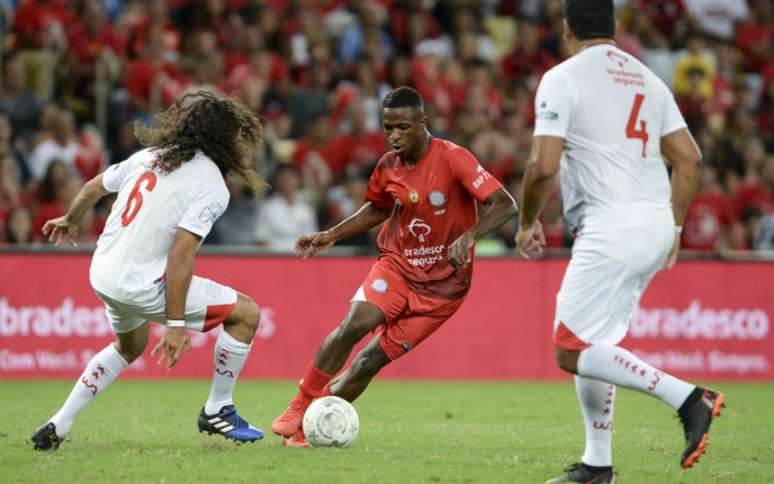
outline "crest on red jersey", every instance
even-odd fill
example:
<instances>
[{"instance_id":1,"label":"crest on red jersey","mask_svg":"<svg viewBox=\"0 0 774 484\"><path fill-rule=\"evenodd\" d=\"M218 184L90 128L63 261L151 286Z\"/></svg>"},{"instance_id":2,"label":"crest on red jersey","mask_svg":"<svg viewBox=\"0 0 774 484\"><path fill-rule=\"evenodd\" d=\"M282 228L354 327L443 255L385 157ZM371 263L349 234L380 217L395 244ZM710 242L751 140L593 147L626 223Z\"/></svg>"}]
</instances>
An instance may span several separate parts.
<instances>
[{"instance_id":1,"label":"crest on red jersey","mask_svg":"<svg viewBox=\"0 0 774 484\"><path fill-rule=\"evenodd\" d=\"M419 193L415 190L410 190L409 194L408 195L409 201L412 203L418 203L419 201Z\"/></svg>"},{"instance_id":2,"label":"crest on red jersey","mask_svg":"<svg viewBox=\"0 0 774 484\"><path fill-rule=\"evenodd\" d=\"M447 200L446 196L442 191L438 190L432 190L428 195L428 202L434 207L438 208L442 207L446 204Z\"/></svg>"}]
</instances>

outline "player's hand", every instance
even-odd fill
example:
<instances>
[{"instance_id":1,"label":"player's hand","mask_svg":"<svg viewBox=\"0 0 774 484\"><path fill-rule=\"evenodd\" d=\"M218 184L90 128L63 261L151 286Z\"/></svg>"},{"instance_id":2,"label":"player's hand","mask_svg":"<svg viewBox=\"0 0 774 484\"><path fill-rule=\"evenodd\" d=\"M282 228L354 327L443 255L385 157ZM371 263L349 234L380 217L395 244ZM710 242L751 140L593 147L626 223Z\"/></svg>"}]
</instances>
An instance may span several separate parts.
<instances>
[{"instance_id":1,"label":"player's hand","mask_svg":"<svg viewBox=\"0 0 774 484\"><path fill-rule=\"evenodd\" d=\"M475 243L475 237L468 231L466 231L450 245L447 252L450 264L456 269L464 267L471 262L473 250Z\"/></svg>"},{"instance_id":2,"label":"player's hand","mask_svg":"<svg viewBox=\"0 0 774 484\"><path fill-rule=\"evenodd\" d=\"M179 327L167 327L164 335L151 352L151 356L155 356L156 353L160 351L161 353L157 364L162 365L165 359L167 359L167 368L168 370L174 367L183 351L189 354L191 349L189 337L186 332L186 328L183 326Z\"/></svg>"},{"instance_id":3,"label":"player's hand","mask_svg":"<svg viewBox=\"0 0 774 484\"><path fill-rule=\"evenodd\" d=\"M329 231L322 231L300 237L296 242L295 251L298 256L307 259L313 256L319 252L327 249L334 245L335 241L331 236Z\"/></svg>"},{"instance_id":4,"label":"player's hand","mask_svg":"<svg viewBox=\"0 0 774 484\"><path fill-rule=\"evenodd\" d=\"M520 256L525 259L530 259L531 255L541 254L546 241L540 221L536 221L531 225L526 227L521 224L515 238L517 251Z\"/></svg>"},{"instance_id":5,"label":"player's hand","mask_svg":"<svg viewBox=\"0 0 774 484\"><path fill-rule=\"evenodd\" d=\"M69 244L74 247L78 245L75 239L79 230L78 224L73 221L66 215L46 221L42 229L42 233L44 236L48 235L49 242L54 241L54 246L59 246L63 239Z\"/></svg>"},{"instance_id":6,"label":"player's hand","mask_svg":"<svg viewBox=\"0 0 774 484\"><path fill-rule=\"evenodd\" d=\"M679 233L675 235L675 237L672 248L669 255L661 269L664 270L668 270L674 267L677 259L681 241L681 236Z\"/></svg>"}]
</instances>

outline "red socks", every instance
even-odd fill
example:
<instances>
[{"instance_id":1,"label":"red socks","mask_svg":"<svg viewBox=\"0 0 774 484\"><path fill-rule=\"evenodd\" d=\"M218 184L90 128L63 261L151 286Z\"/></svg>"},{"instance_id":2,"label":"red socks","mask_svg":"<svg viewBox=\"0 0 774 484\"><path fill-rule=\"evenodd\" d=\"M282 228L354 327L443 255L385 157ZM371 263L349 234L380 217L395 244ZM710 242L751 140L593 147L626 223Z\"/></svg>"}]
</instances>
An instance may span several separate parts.
<instances>
[{"instance_id":1,"label":"red socks","mask_svg":"<svg viewBox=\"0 0 774 484\"><path fill-rule=\"evenodd\" d=\"M330 394L330 390L326 387L333 376L318 369L312 362L303 378L300 382L299 387L300 391L296 397L296 399L300 400L307 404L311 403L311 401L324 395L324 393Z\"/></svg>"}]
</instances>

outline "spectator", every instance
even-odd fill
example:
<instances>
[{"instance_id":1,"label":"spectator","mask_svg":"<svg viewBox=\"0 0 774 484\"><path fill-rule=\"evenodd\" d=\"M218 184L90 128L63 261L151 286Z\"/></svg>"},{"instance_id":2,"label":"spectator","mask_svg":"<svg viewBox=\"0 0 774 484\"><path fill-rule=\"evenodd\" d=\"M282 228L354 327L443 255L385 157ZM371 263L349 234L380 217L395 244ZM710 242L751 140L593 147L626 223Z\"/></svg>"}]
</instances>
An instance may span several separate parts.
<instances>
[{"instance_id":1,"label":"spectator","mask_svg":"<svg viewBox=\"0 0 774 484\"><path fill-rule=\"evenodd\" d=\"M758 139L752 139L744 151L745 176L735 194L732 203L735 216L740 217L746 208L753 206L759 209L761 213L769 213L774 212L774 156L769 156L767 161L762 141Z\"/></svg>"},{"instance_id":2,"label":"spectator","mask_svg":"<svg viewBox=\"0 0 774 484\"><path fill-rule=\"evenodd\" d=\"M21 57L17 52L12 52L3 60L3 68L2 91L0 91L0 111L6 114L17 136L19 136L27 147L31 146L36 132L39 128L38 122L40 114L41 104L33 92L25 85L26 71Z\"/></svg>"},{"instance_id":3,"label":"spectator","mask_svg":"<svg viewBox=\"0 0 774 484\"><path fill-rule=\"evenodd\" d=\"M682 247L691 250L713 251L734 246L732 242L732 226L734 222L730 202L723 192L717 181L716 169L712 166L706 164L702 166L698 190L689 207L683 226Z\"/></svg>"},{"instance_id":4,"label":"spectator","mask_svg":"<svg viewBox=\"0 0 774 484\"><path fill-rule=\"evenodd\" d=\"M293 164L301 173L306 187L318 190L328 187L334 177L338 175L343 166L339 164L343 161L339 153L339 148L333 137L330 115L321 115L314 120L306 136L299 140L292 157Z\"/></svg>"},{"instance_id":5,"label":"spectator","mask_svg":"<svg viewBox=\"0 0 774 484\"><path fill-rule=\"evenodd\" d=\"M21 194L21 189L16 181L15 170L15 161L9 156L2 156L0 159L0 233L4 233L8 218L14 208L20 206L22 201Z\"/></svg>"},{"instance_id":6,"label":"spectator","mask_svg":"<svg viewBox=\"0 0 774 484\"><path fill-rule=\"evenodd\" d=\"M314 210L311 205L304 201L300 192L300 175L296 168L288 165L281 165L276 172L274 185L276 192L261 208L257 217L255 239L259 245L282 252L292 252L299 236L317 231L317 222Z\"/></svg>"},{"instance_id":7,"label":"spectator","mask_svg":"<svg viewBox=\"0 0 774 484\"><path fill-rule=\"evenodd\" d=\"M111 82L117 77L120 70L118 58L124 56L124 41L115 31L105 15L103 5L99 0L83 0L82 18L69 30L68 41L68 82L65 99L69 108L81 119L88 119L94 116L95 86L97 80L98 62L103 66L103 82Z\"/></svg>"},{"instance_id":8,"label":"spectator","mask_svg":"<svg viewBox=\"0 0 774 484\"><path fill-rule=\"evenodd\" d=\"M685 6L686 11L693 21L703 33L725 41L731 40L734 36L735 24L746 19L749 14L747 0L682 0Z\"/></svg>"},{"instance_id":9,"label":"spectator","mask_svg":"<svg viewBox=\"0 0 774 484\"><path fill-rule=\"evenodd\" d=\"M132 115L145 116L157 111L176 97L182 89L179 80L182 76L177 65L164 59L164 47L163 32L158 29L153 28L147 31L147 36L140 46L139 57L127 63L125 71L124 82L128 96L127 108Z\"/></svg>"},{"instance_id":10,"label":"spectator","mask_svg":"<svg viewBox=\"0 0 774 484\"><path fill-rule=\"evenodd\" d=\"M225 213L215 222L210 236L206 239L206 243L211 244L234 245L250 245L256 242L255 237L257 226L260 203L253 195L248 192L242 184L232 180L227 180L227 184L230 194L229 206Z\"/></svg>"},{"instance_id":11,"label":"spectator","mask_svg":"<svg viewBox=\"0 0 774 484\"><path fill-rule=\"evenodd\" d=\"M32 205L33 229L34 234L39 234L46 220L58 217L66 213L66 209L79 184L74 182L64 163L59 160L53 160L48 167L44 178L37 187Z\"/></svg>"},{"instance_id":12,"label":"spectator","mask_svg":"<svg viewBox=\"0 0 774 484\"><path fill-rule=\"evenodd\" d=\"M26 207L18 206L13 209L9 214L5 228L5 242L14 245L25 245L33 243L35 239L33 232L32 221L30 212Z\"/></svg>"},{"instance_id":13,"label":"spectator","mask_svg":"<svg viewBox=\"0 0 774 484\"><path fill-rule=\"evenodd\" d=\"M333 152L332 165L346 170L355 169L359 171L370 171L381 157L388 149L385 137L381 130L369 129L369 113L364 102L359 99L350 104L347 126L349 131L334 138L333 144L336 148Z\"/></svg>"},{"instance_id":14,"label":"spectator","mask_svg":"<svg viewBox=\"0 0 774 484\"><path fill-rule=\"evenodd\" d=\"M675 95L679 96L689 94L695 87L691 85L691 75L696 75L699 73L704 73L699 86L699 94L705 99L710 99L713 94L713 85L715 73L715 65L712 59L705 50L705 44L702 38L693 35L688 41L686 52L678 59L673 80L673 86Z\"/></svg>"},{"instance_id":15,"label":"spectator","mask_svg":"<svg viewBox=\"0 0 774 484\"><path fill-rule=\"evenodd\" d=\"M52 130L52 137L47 139L36 146L29 159L29 166L33 180L42 180L49 169L49 165L55 160L59 160L70 173L75 173L75 159L78 152L78 144L75 138L75 121L72 113L68 111L57 111L53 119Z\"/></svg>"},{"instance_id":16,"label":"spectator","mask_svg":"<svg viewBox=\"0 0 774 484\"><path fill-rule=\"evenodd\" d=\"M751 17L739 25L736 34L736 43L739 47L744 57L744 69L748 72L761 71L772 58L774 51L774 9L770 0L751 0Z\"/></svg>"},{"instance_id":17,"label":"spectator","mask_svg":"<svg viewBox=\"0 0 774 484\"><path fill-rule=\"evenodd\" d=\"M348 168L343 184L332 187L328 194L328 210L329 224L333 225L337 224L353 214L363 205L366 188L368 181L367 177L362 174L363 173L352 166ZM367 247L371 242L371 238L368 233L362 233L353 237L339 241L337 245Z\"/></svg>"}]
</instances>

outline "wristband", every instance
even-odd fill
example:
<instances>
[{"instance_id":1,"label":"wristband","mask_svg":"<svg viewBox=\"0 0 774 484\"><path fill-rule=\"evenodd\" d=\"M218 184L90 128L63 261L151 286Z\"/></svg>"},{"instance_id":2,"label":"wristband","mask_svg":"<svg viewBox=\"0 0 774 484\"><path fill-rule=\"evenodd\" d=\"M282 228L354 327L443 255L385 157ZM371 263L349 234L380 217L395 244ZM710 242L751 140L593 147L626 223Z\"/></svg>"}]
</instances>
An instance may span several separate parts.
<instances>
[{"instance_id":1,"label":"wristband","mask_svg":"<svg viewBox=\"0 0 774 484\"><path fill-rule=\"evenodd\" d=\"M167 319L167 327L184 327L185 325L185 320L181 319Z\"/></svg>"},{"instance_id":2,"label":"wristband","mask_svg":"<svg viewBox=\"0 0 774 484\"><path fill-rule=\"evenodd\" d=\"M680 234L682 233L683 229L683 227L681 226L675 226L675 233L679 235Z\"/></svg>"}]
</instances>

